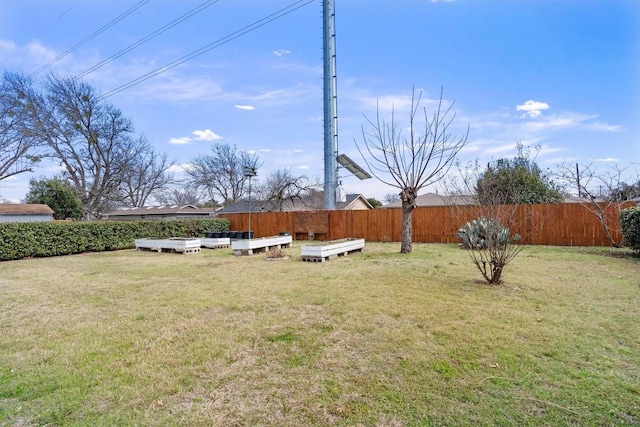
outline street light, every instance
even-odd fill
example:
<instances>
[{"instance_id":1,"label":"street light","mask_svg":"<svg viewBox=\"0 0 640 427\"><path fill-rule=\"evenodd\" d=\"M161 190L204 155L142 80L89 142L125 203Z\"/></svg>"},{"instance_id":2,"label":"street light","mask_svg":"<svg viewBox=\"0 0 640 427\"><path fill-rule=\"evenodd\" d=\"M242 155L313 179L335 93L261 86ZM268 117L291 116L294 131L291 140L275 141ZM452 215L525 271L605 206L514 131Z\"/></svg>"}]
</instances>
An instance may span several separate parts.
<instances>
[{"instance_id":1,"label":"street light","mask_svg":"<svg viewBox=\"0 0 640 427\"><path fill-rule=\"evenodd\" d=\"M251 227L251 212L252 208L251 201L251 178L257 176L257 171L255 167L245 166L243 169L244 178L245 177L249 179L249 202L248 225L248 238L250 239L252 238Z\"/></svg>"}]
</instances>

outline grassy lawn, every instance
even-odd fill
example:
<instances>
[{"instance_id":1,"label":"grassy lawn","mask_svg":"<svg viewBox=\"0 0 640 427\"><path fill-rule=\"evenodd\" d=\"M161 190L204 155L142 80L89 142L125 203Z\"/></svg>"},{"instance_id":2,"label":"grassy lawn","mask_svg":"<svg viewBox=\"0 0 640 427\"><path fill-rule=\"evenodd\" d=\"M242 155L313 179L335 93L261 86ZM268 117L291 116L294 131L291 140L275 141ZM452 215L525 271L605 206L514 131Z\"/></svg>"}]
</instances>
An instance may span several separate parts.
<instances>
[{"instance_id":1,"label":"grassy lawn","mask_svg":"<svg viewBox=\"0 0 640 427\"><path fill-rule=\"evenodd\" d=\"M452 245L415 244L412 255L399 254L399 244L367 243L364 252L322 263L300 262L298 241L285 261L266 262L263 255L235 258L229 249L207 250L193 255L123 251L0 263L0 426L69 425L299 426L304 425L421 426L441 425L578 426L639 425L640 417L640 260L609 256L609 250L571 248L527 247L507 270L504 286L484 286L465 252Z\"/></svg>"}]
</instances>

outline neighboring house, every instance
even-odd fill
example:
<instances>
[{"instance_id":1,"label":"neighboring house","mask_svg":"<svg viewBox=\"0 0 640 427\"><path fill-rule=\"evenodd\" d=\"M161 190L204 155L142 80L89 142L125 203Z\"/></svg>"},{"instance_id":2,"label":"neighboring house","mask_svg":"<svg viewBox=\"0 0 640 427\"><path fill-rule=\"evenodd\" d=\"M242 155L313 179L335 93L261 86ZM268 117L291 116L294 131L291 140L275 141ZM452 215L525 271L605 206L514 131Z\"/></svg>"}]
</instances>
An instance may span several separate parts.
<instances>
[{"instance_id":1,"label":"neighboring house","mask_svg":"<svg viewBox=\"0 0 640 427\"><path fill-rule=\"evenodd\" d=\"M453 196L446 196L433 193L426 193L428 194L421 195L416 198L416 207L450 206L475 205L475 197L467 195ZM564 199L563 203L590 203L589 199L582 198L573 196L569 196ZM382 208L402 208L402 201L398 201L382 206ZM598 200L599 202L603 202L605 200Z\"/></svg>"},{"instance_id":2,"label":"neighboring house","mask_svg":"<svg viewBox=\"0 0 640 427\"><path fill-rule=\"evenodd\" d=\"M182 206L176 205L171 206L159 206L149 207L127 208L107 213L103 218L110 220L156 220L175 219L196 218L206 218L215 217L216 213L216 208L201 208L191 205L186 205Z\"/></svg>"},{"instance_id":3,"label":"neighboring house","mask_svg":"<svg viewBox=\"0 0 640 427\"><path fill-rule=\"evenodd\" d=\"M466 196L462 195L458 196L445 196L434 193L426 193L426 194L417 196L415 201L416 207L448 206L473 205L476 199L472 196ZM402 201L398 201L382 206L382 208L402 208Z\"/></svg>"},{"instance_id":4,"label":"neighboring house","mask_svg":"<svg viewBox=\"0 0 640 427\"><path fill-rule=\"evenodd\" d=\"M0 204L0 223L17 222L45 222L52 221L54 212L48 205L44 204Z\"/></svg>"},{"instance_id":5,"label":"neighboring house","mask_svg":"<svg viewBox=\"0 0 640 427\"><path fill-rule=\"evenodd\" d=\"M316 211L323 210L323 200L320 193L320 198L317 195L310 198L305 197L292 200L285 200L278 203L271 201L264 202L253 200L250 202L247 200L242 200L221 209L216 212L220 214L242 213L253 212L273 212L280 211L284 212L299 211ZM374 208L362 194L347 194L344 201L338 201L336 204L336 210L369 210Z\"/></svg>"},{"instance_id":6,"label":"neighboring house","mask_svg":"<svg viewBox=\"0 0 640 427\"><path fill-rule=\"evenodd\" d=\"M374 208L365 197L361 194L346 194L346 201L340 201L336 202L336 210L370 210Z\"/></svg>"}]
</instances>

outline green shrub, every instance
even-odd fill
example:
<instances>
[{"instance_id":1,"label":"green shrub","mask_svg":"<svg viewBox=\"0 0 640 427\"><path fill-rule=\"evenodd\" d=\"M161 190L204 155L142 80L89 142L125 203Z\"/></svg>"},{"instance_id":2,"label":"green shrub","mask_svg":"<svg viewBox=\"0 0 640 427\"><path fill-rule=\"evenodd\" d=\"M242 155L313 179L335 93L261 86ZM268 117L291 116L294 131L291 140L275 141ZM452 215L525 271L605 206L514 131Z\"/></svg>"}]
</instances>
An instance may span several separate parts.
<instances>
[{"instance_id":1,"label":"green shrub","mask_svg":"<svg viewBox=\"0 0 640 427\"><path fill-rule=\"evenodd\" d=\"M31 257L45 257L74 254L85 252L114 250L134 248L136 238L200 237L206 232L229 231L229 223L228 219L189 219L185 220L137 221L46 222L28 223L0 223L0 261L13 260Z\"/></svg>"},{"instance_id":2,"label":"green shrub","mask_svg":"<svg viewBox=\"0 0 640 427\"><path fill-rule=\"evenodd\" d=\"M498 221L494 219L487 219L482 217L471 221L460 228L456 234L462 241L463 247L467 249L486 249L494 247L503 247L521 238L517 233L510 238L510 229L505 227Z\"/></svg>"},{"instance_id":3,"label":"green shrub","mask_svg":"<svg viewBox=\"0 0 640 427\"><path fill-rule=\"evenodd\" d=\"M462 241L463 247L466 248L472 261L489 284L498 284L502 283L502 275L507 264L517 256L521 247L513 243L520 239L519 235L510 236L510 229L505 227L496 219L487 219L482 217L467 223L457 231L457 235Z\"/></svg>"},{"instance_id":4,"label":"green shrub","mask_svg":"<svg viewBox=\"0 0 640 427\"><path fill-rule=\"evenodd\" d=\"M630 247L636 251L640 251L640 208L629 208L625 209L620 212L620 220L623 237L623 244Z\"/></svg>"}]
</instances>

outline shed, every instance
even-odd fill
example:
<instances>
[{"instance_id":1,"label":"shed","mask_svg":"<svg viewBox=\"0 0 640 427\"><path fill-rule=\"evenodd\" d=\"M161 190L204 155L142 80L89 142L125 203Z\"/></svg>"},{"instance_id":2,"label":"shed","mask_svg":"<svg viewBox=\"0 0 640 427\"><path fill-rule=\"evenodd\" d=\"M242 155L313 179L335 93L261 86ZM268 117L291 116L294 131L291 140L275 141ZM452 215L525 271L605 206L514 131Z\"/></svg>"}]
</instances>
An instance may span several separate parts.
<instances>
[{"instance_id":1,"label":"shed","mask_svg":"<svg viewBox=\"0 0 640 427\"><path fill-rule=\"evenodd\" d=\"M0 204L0 223L19 222L45 222L52 221L54 212L48 205L44 204Z\"/></svg>"}]
</instances>

